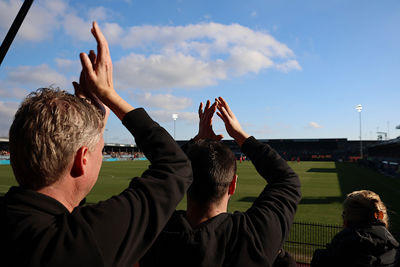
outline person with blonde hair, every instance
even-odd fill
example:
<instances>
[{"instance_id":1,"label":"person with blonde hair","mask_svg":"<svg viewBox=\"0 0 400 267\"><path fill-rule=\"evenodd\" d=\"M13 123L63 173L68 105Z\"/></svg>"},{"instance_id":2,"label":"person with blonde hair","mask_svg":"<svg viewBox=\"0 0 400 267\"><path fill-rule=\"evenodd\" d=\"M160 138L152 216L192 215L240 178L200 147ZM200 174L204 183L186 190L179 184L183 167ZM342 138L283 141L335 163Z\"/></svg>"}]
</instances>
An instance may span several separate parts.
<instances>
[{"instance_id":1,"label":"person with blonde hair","mask_svg":"<svg viewBox=\"0 0 400 267\"><path fill-rule=\"evenodd\" d=\"M385 205L380 198L378 194L368 190L361 190L359 191L355 191L347 195L347 197L343 204L343 215L342 213L344 226L370 225L371 224L383 224L387 229L389 225L389 219L387 213L387 209Z\"/></svg>"},{"instance_id":2,"label":"person with blonde hair","mask_svg":"<svg viewBox=\"0 0 400 267\"><path fill-rule=\"evenodd\" d=\"M342 213L344 229L336 235L326 249L319 249L314 252L313 258L311 264L312 267L325 266L323 267L336 266L350 266L354 267L363 266L398 266L399 262L399 244L389 231L389 220L386 207L378 194L368 190L359 190L348 194L343 204L343 213Z\"/></svg>"}]
</instances>

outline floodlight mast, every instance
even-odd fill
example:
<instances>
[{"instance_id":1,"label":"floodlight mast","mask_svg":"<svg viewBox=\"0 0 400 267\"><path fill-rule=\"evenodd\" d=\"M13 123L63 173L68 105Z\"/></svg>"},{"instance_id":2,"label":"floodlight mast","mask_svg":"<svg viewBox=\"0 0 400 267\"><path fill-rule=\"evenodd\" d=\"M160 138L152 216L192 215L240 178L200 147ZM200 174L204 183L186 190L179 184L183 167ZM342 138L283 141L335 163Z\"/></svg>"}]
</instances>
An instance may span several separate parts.
<instances>
[{"instance_id":1,"label":"floodlight mast","mask_svg":"<svg viewBox=\"0 0 400 267\"><path fill-rule=\"evenodd\" d=\"M360 104L359 103L356 107L357 112L358 110L359 116L360 132L360 158L363 159L363 155L362 142L362 132L361 121L361 117L362 105Z\"/></svg>"},{"instance_id":2,"label":"floodlight mast","mask_svg":"<svg viewBox=\"0 0 400 267\"><path fill-rule=\"evenodd\" d=\"M178 114L174 113L173 115L172 113L172 118L174 121L174 139L176 139L176 121L178 117Z\"/></svg>"}]
</instances>

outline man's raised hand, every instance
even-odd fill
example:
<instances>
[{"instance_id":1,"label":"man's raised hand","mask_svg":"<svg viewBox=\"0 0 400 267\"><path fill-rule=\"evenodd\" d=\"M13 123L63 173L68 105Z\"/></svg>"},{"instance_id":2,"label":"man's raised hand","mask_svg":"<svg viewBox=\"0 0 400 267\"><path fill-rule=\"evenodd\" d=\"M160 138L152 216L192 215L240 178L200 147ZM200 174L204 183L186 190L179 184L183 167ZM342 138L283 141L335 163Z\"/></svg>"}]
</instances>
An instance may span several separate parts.
<instances>
[{"instance_id":1,"label":"man's raised hand","mask_svg":"<svg viewBox=\"0 0 400 267\"><path fill-rule=\"evenodd\" d=\"M210 106L210 102L208 99L207 101L203 111L203 104L202 102L200 103L198 112L199 116L199 129L198 133L194 138L194 140L206 139L210 139L220 141L223 137L223 135L216 135L212 127L212 119L214 114L216 110L216 103Z\"/></svg>"},{"instance_id":2,"label":"man's raised hand","mask_svg":"<svg viewBox=\"0 0 400 267\"><path fill-rule=\"evenodd\" d=\"M79 83L75 82L76 81L72 82L75 91L75 95L78 97L83 98L90 100L92 104L94 104L97 108L101 110L104 115L104 126L106 125L110 111L110 109L100 101L98 97L92 92L94 91L89 90L89 86L88 81L85 77L85 74L82 69L80 76ZM93 66L94 64L95 66L96 59L96 55L94 51L90 50L89 54L89 58Z\"/></svg>"},{"instance_id":3,"label":"man's raised hand","mask_svg":"<svg viewBox=\"0 0 400 267\"><path fill-rule=\"evenodd\" d=\"M103 98L106 98L108 94L112 94L115 93L113 85L112 72L112 63L109 50L108 44L97 23L93 21L93 26L91 31L97 42L97 57L94 53L90 53L90 57L85 53L81 53L80 57L85 77L88 83L88 90L94 93L99 99L103 101Z\"/></svg>"},{"instance_id":4,"label":"man's raised hand","mask_svg":"<svg viewBox=\"0 0 400 267\"><path fill-rule=\"evenodd\" d=\"M97 42L97 56L92 50L89 54L89 56L85 53L81 53L80 56L82 66L83 78L84 78L87 91L95 96L103 103L111 109L116 115L116 116L122 120L126 113L134 109L133 107L120 97L114 89L112 74L112 62L107 41L96 22L94 22L91 31ZM83 84L85 83L81 82L79 83Z\"/></svg>"},{"instance_id":5,"label":"man's raised hand","mask_svg":"<svg viewBox=\"0 0 400 267\"><path fill-rule=\"evenodd\" d=\"M222 97L220 97L215 99L219 112L217 112L217 115L224 121L226 129L229 135L230 135L241 147L244 142L249 136L248 134L243 131L237 119L227 103Z\"/></svg>"}]
</instances>

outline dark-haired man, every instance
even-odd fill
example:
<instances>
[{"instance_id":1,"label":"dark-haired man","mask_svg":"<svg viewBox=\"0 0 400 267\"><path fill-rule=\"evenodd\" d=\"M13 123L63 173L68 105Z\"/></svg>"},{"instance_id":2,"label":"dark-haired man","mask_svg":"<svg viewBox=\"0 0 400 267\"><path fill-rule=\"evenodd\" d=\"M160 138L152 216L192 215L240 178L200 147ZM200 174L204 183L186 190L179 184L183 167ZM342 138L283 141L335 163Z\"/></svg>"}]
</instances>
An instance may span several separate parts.
<instances>
[{"instance_id":1,"label":"dark-haired man","mask_svg":"<svg viewBox=\"0 0 400 267\"><path fill-rule=\"evenodd\" d=\"M89 55L82 53L81 58L83 69L80 84L74 83L76 95L55 89L42 89L32 93L24 100L17 112L10 130L10 150L11 164L16 178L20 186L12 187L0 201L0 266L86 266L133 266L146 252L164 226L182 198L192 179L190 161L169 134L148 116L144 109L135 109L121 98L113 88L112 71L112 64L107 42L95 22L91 31L98 42L98 50L97 57L92 50ZM152 166L139 177L132 180L127 189L118 195L94 205L83 206L79 205L96 183L102 162L103 135L107 114L104 105L113 111L135 138L137 144L149 160Z\"/></svg>"},{"instance_id":2,"label":"dark-haired man","mask_svg":"<svg viewBox=\"0 0 400 267\"><path fill-rule=\"evenodd\" d=\"M199 110L200 123L199 134L188 144L185 150L192 163L193 175L193 182L187 193L187 211L176 211L152 247L140 262L140 267L154 266L271 266L278 255L293 221L297 206L301 198L300 189L300 183L298 177L288 165L274 150L267 145L259 142L242 130L241 126L225 100L220 97L211 107L209 100L203 112L201 103ZM217 107L219 111L218 116L224 121L227 132L238 144L245 155L251 159L258 172L269 183L246 212L227 213L228 200L235 193L237 177L236 172L236 162L233 152L219 141L223 137L215 134L212 128L212 118Z\"/></svg>"}]
</instances>

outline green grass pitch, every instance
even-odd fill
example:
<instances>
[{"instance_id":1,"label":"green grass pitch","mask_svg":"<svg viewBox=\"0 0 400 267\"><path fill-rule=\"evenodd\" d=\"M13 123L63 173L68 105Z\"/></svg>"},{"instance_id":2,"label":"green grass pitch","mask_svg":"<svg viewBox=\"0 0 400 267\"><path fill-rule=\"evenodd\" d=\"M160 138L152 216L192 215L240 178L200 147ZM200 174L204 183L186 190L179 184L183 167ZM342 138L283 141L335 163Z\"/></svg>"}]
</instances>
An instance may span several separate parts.
<instances>
[{"instance_id":1,"label":"green grass pitch","mask_svg":"<svg viewBox=\"0 0 400 267\"><path fill-rule=\"evenodd\" d=\"M295 219L297 221L333 224L341 224L342 203L347 193L362 189L369 189L379 194L388 207L389 211L391 229L399 238L400 228L400 179L387 177L353 163L317 162L289 162L290 166L297 172L301 180L303 197ZM119 162L104 162L97 183L87 198L87 202L94 203L108 198L121 192L128 184L132 177L141 175L148 165L148 161L121 161ZM238 179L237 190L230 202L229 211L246 210L262 190L266 183L257 173L250 162L238 163ZM11 185L16 185L10 165L0 165L0 194L4 194ZM179 204L178 209L185 209L186 203L185 199Z\"/></svg>"}]
</instances>

